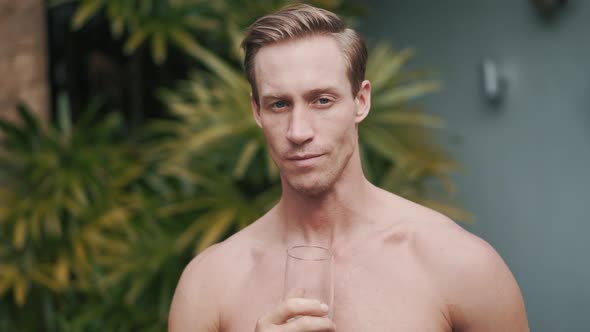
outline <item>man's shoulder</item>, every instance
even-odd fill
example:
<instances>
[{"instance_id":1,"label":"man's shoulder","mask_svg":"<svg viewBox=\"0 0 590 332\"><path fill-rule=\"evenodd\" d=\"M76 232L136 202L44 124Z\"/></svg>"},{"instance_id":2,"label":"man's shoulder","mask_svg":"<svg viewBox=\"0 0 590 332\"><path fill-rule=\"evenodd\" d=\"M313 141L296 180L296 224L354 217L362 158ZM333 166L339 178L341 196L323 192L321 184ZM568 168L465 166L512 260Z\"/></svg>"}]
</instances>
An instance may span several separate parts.
<instances>
[{"instance_id":1,"label":"man's shoulder","mask_svg":"<svg viewBox=\"0 0 590 332\"><path fill-rule=\"evenodd\" d=\"M419 214L420 218L412 221L411 245L418 261L426 275L430 276L434 286L445 303L449 304L449 313L454 326L472 330L466 327L501 326L498 330L505 330L505 325L516 327L512 330L526 331L526 316L520 290L509 268L495 249L486 241L468 231L447 217L437 212L424 208Z\"/></svg>"},{"instance_id":2,"label":"man's shoulder","mask_svg":"<svg viewBox=\"0 0 590 332\"><path fill-rule=\"evenodd\" d=\"M265 215L251 224L222 241L209 247L192 259L186 267L183 273L195 277L190 280L206 279L209 275L214 281L222 281L224 276L230 276L235 279L236 275L242 270L245 270L253 251L262 245L265 239L261 238L262 231L266 226L263 225L268 217Z\"/></svg>"},{"instance_id":3,"label":"man's shoulder","mask_svg":"<svg viewBox=\"0 0 590 332\"><path fill-rule=\"evenodd\" d=\"M248 271L251 264L253 236L252 227L246 228L227 239L211 246L200 253L190 261L184 269L177 286L173 299L170 312L169 327L170 331L186 331L190 330L221 331L221 314L224 304L229 300L232 293L232 288L240 283L240 278Z\"/></svg>"},{"instance_id":4,"label":"man's shoulder","mask_svg":"<svg viewBox=\"0 0 590 332\"><path fill-rule=\"evenodd\" d=\"M413 244L416 250L429 266L437 272L450 274L457 273L461 275L452 275L453 278L464 276L478 267L482 268L504 263L496 251L488 242L468 231L451 219L441 213L422 206L412 222L413 236Z\"/></svg>"},{"instance_id":5,"label":"man's shoulder","mask_svg":"<svg viewBox=\"0 0 590 332\"><path fill-rule=\"evenodd\" d=\"M254 240L251 229L247 227L231 236L223 241L215 244L209 247L200 253L189 262L183 273L191 276L195 276L191 280L203 279L209 277L220 282L225 275L235 275L245 261L244 259L249 251L249 248ZM235 264L239 262L242 264Z\"/></svg>"},{"instance_id":6,"label":"man's shoulder","mask_svg":"<svg viewBox=\"0 0 590 332\"><path fill-rule=\"evenodd\" d=\"M442 278L448 278L452 280L459 280L483 273L491 268L496 270L505 268L503 260L492 246L484 240L468 231L451 219L443 214L424 206L403 199L393 204L397 209L397 223L392 223L388 237L393 240L405 239L411 250L424 268Z\"/></svg>"}]
</instances>

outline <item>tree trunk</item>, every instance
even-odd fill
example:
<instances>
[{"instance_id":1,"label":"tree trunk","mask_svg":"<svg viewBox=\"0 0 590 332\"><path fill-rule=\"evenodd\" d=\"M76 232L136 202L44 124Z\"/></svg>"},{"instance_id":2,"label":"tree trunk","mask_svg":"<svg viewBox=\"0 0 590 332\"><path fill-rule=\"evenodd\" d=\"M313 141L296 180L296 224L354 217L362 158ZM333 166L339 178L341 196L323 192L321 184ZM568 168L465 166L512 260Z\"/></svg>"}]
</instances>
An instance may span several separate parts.
<instances>
[{"instance_id":1,"label":"tree trunk","mask_svg":"<svg viewBox=\"0 0 590 332\"><path fill-rule=\"evenodd\" d=\"M44 0L0 0L0 118L15 119L15 107L18 102L24 103L35 112L46 118L48 117L48 87L46 37L46 17Z\"/></svg>"}]
</instances>

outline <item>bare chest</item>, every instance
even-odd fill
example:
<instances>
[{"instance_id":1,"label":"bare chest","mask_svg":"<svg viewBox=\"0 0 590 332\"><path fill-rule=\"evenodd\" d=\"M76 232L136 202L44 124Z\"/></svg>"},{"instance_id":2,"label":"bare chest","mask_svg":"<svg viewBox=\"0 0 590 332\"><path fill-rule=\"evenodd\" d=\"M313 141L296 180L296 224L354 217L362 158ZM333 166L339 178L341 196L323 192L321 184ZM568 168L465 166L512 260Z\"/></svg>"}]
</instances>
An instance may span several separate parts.
<instances>
[{"instance_id":1,"label":"bare chest","mask_svg":"<svg viewBox=\"0 0 590 332\"><path fill-rule=\"evenodd\" d=\"M333 319L339 332L378 331L452 331L444 315L444 306L429 276L422 271L410 257L402 255L376 258L361 255L355 259L347 261L335 261L334 270L334 288ZM234 287L229 295L223 320L224 332L250 332L254 330L258 318L273 309L281 300L283 282L284 264L274 264L260 265L249 273L248 277Z\"/></svg>"}]
</instances>

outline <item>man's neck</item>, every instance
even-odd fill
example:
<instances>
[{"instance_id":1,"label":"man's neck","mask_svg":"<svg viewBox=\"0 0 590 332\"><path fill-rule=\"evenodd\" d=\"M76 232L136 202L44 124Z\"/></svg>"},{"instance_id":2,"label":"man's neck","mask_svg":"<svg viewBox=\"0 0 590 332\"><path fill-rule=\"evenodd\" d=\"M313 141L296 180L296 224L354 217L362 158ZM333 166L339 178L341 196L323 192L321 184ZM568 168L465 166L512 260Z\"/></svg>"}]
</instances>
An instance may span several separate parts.
<instances>
[{"instance_id":1,"label":"man's neck","mask_svg":"<svg viewBox=\"0 0 590 332\"><path fill-rule=\"evenodd\" d=\"M376 200L377 190L361 173L359 177L348 177L345 183L337 182L331 190L323 194L315 196L309 196L296 192L287 185L283 185L283 194L278 206L278 212L284 228L284 241L287 245L304 244L313 244L331 247L335 239L347 238L352 234L357 233L359 229L368 225L363 220L366 212Z\"/></svg>"}]
</instances>

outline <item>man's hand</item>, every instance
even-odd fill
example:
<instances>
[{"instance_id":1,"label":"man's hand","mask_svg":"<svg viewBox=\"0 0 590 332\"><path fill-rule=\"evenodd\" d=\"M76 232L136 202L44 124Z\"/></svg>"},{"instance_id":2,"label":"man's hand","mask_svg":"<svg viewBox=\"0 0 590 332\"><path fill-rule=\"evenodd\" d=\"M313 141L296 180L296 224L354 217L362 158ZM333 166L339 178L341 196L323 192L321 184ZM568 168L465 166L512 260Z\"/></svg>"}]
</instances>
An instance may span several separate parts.
<instances>
[{"instance_id":1,"label":"man's hand","mask_svg":"<svg viewBox=\"0 0 590 332\"><path fill-rule=\"evenodd\" d=\"M329 313L329 309L327 305L321 303L317 300L300 298L289 298L280 304L271 312L261 317L257 323L255 332L312 332L327 331L335 332L335 326L331 319L325 316Z\"/></svg>"}]
</instances>

